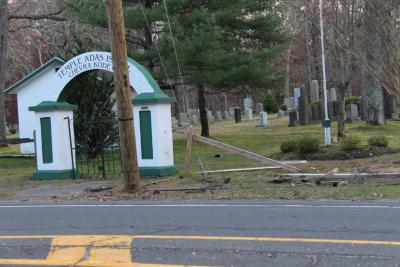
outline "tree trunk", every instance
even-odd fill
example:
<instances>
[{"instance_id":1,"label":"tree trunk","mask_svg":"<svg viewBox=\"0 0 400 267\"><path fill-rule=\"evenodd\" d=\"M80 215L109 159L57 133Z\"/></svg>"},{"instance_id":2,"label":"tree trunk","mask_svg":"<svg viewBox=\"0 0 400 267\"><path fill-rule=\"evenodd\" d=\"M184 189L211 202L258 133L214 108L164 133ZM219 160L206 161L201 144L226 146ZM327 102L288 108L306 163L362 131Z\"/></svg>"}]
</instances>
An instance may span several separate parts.
<instances>
[{"instance_id":1,"label":"tree trunk","mask_svg":"<svg viewBox=\"0 0 400 267\"><path fill-rule=\"evenodd\" d=\"M339 86L338 94L337 98L338 106L338 114L337 118L338 124L338 137L345 137L345 93L346 87L344 86Z\"/></svg>"},{"instance_id":2,"label":"tree trunk","mask_svg":"<svg viewBox=\"0 0 400 267\"><path fill-rule=\"evenodd\" d=\"M6 77L5 72L5 64L7 51L7 45L8 23L8 15L7 0L0 0L0 140L6 140L6 130L5 123L6 125L5 116L6 118L5 109L5 93L4 95Z\"/></svg>"},{"instance_id":3,"label":"tree trunk","mask_svg":"<svg viewBox=\"0 0 400 267\"><path fill-rule=\"evenodd\" d=\"M209 128L207 115L206 104L204 89L204 86L202 85L198 85L197 89L198 93L198 103L200 115L201 127L201 136L208 137L209 137Z\"/></svg>"},{"instance_id":4,"label":"tree trunk","mask_svg":"<svg viewBox=\"0 0 400 267\"><path fill-rule=\"evenodd\" d=\"M366 74L366 106L367 104L366 113L367 111L366 117L367 123L373 125L381 125L385 124L384 103L384 96L382 84L375 78L371 74Z\"/></svg>"}]
</instances>

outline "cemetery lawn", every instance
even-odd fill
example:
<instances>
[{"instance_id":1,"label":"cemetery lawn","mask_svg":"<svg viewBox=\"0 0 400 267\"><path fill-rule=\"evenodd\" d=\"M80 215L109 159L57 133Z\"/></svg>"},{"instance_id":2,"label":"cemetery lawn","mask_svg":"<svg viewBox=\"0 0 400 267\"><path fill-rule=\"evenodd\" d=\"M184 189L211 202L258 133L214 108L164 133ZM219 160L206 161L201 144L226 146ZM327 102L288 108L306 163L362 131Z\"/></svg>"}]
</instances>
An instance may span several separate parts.
<instances>
[{"instance_id":1,"label":"cemetery lawn","mask_svg":"<svg viewBox=\"0 0 400 267\"><path fill-rule=\"evenodd\" d=\"M356 200L367 199L375 200L382 199L400 199L400 179L393 179L361 181L349 181L348 185L343 187L319 186L303 183L298 179L293 180L288 183L276 184L270 182L288 171L282 170L275 170L248 172L218 173L206 175L199 174L201 164L207 170L216 170L238 168L261 167L266 165L198 142L193 142L193 158L191 168L192 172L190 177L181 178L184 163L186 146L186 138L180 135L174 135L174 144L175 162L179 170L176 176L153 179L143 177L141 181L146 191L146 196L133 196L129 198L174 199L352 199ZM295 160L294 155L280 154L280 145L282 141L308 136L318 137L322 147L323 141L323 130L320 125L298 126L294 128L288 128L288 118L269 118L270 126L263 128L257 127L257 121L237 123L229 122L219 122L210 124L211 138L244 149L272 158L282 160ZM361 159L345 160L315 160L297 166L307 173L326 173L334 169L340 172L400 172L400 120L389 120L386 126L369 126L362 122L346 125L346 134L351 135L358 135L361 139L361 145L366 146L369 136L384 135L389 141L389 146L393 153ZM17 191L38 186L71 184L77 181L33 181L29 179L35 169L34 159L16 159L0 158L0 199L10 199ZM159 192L153 194L155 189L210 188L201 192ZM18 147L11 146L0 148L0 154L18 154ZM106 181L117 187L122 182L119 176ZM116 192L110 199L120 200ZM199 127L195 127L195 132L200 133ZM332 132L337 128L334 122Z\"/></svg>"}]
</instances>

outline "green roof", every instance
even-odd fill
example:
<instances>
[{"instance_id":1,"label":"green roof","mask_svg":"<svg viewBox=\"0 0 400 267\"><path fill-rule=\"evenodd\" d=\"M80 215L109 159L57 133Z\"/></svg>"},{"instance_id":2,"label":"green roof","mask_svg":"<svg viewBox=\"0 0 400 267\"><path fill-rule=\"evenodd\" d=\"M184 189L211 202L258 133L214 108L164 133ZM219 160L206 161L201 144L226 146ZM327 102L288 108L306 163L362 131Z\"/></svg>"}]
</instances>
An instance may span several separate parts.
<instances>
[{"instance_id":1,"label":"green roof","mask_svg":"<svg viewBox=\"0 0 400 267\"><path fill-rule=\"evenodd\" d=\"M13 85L5 90L5 94L10 94L14 93L20 89L23 85L31 80L44 71L51 66L55 64L59 65L63 65L65 62L65 61L57 57L54 58L47 62L37 69L22 79L17 82Z\"/></svg>"},{"instance_id":2,"label":"green roof","mask_svg":"<svg viewBox=\"0 0 400 267\"><path fill-rule=\"evenodd\" d=\"M29 111L39 111L58 110L77 110L78 106L77 105L73 105L66 102L45 101L44 101L39 104L40 105L29 107Z\"/></svg>"},{"instance_id":3,"label":"green roof","mask_svg":"<svg viewBox=\"0 0 400 267\"><path fill-rule=\"evenodd\" d=\"M176 102L176 98L174 97L170 97L165 94L161 91L157 92L156 90L155 92L149 93L143 93L136 96L132 101L133 104L141 104L160 103L172 103Z\"/></svg>"}]
</instances>

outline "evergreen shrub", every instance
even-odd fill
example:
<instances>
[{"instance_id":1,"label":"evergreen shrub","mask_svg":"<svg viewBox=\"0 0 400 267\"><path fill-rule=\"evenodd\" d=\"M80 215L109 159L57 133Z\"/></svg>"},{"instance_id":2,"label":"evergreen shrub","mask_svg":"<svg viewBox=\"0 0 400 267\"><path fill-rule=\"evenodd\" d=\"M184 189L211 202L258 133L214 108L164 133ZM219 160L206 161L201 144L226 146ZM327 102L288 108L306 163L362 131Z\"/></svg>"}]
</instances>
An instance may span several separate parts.
<instances>
[{"instance_id":1,"label":"evergreen shrub","mask_svg":"<svg viewBox=\"0 0 400 267\"><path fill-rule=\"evenodd\" d=\"M307 137L300 138L298 141L298 149L299 153L303 153L304 154L318 152L319 150L320 143L319 139L314 137L306 136Z\"/></svg>"},{"instance_id":2,"label":"evergreen shrub","mask_svg":"<svg viewBox=\"0 0 400 267\"><path fill-rule=\"evenodd\" d=\"M361 140L358 136L347 136L341 141L340 146L342 150L347 151L353 151L358 149L360 144Z\"/></svg>"},{"instance_id":3,"label":"evergreen shrub","mask_svg":"<svg viewBox=\"0 0 400 267\"><path fill-rule=\"evenodd\" d=\"M384 136L372 136L374 137L370 137L368 140L369 145L373 146L384 147L388 147L389 143L388 139Z\"/></svg>"},{"instance_id":4,"label":"evergreen shrub","mask_svg":"<svg viewBox=\"0 0 400 267\"><path fill-rule=\"evenodd\" d=\"M264 104L263 102L264 110L265 112L270 113L277 113L279 110L279 106L277 102L271 93L267 93L264 98Z\"/></svg>"}]
</instances>

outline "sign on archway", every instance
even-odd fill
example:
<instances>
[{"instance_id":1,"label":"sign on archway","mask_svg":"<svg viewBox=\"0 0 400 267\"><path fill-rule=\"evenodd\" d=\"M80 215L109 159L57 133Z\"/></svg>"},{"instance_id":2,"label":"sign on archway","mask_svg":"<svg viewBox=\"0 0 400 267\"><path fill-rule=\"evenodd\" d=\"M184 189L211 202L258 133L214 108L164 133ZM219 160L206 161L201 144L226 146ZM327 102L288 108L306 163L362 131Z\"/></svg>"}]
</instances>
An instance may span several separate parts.
<instances>
[{"instance_id":1,"label":"sign on archway","mask_svg":"<svg viewBox=\"0 0 400 267\"><path fill-rule=\"evenodd\" d=\"M167 175L176 171L173 159L172 130L171 119L171 103L176 100L164 94L156 81L145 68L132 59L128 59L130 85L137 94L133 100L134 106L134 123L136 138L139 169L142 175ZM41 138L41 131L37 129L40 124L41 115L35 114L35 107L40 106L44 101L56 103L62 91L69 82L82 73L93 70L101 70L112 72L112 58L110 52L94 51L78 55L66 62L58 58L54 58L32 73L6 90L8 94L13 93L17 94L18 102L20 138L32 138L35 129L37 138ZM29 144L21 146L21 153L34 153L34 147ZM62 155L53 155L53 160L65 160ZM59 140L54 135L52 148L59 145L55 140ZM47 115L55 110L51 108L42 113ZM41 164L44 172L50 163ZM48 171L55 171L50 167ZM69 159L73 165L73 159ZM33 111L29 111L30 106ZM36 148L40 150L41 146Z\"/></svg>"}]
</instances>

